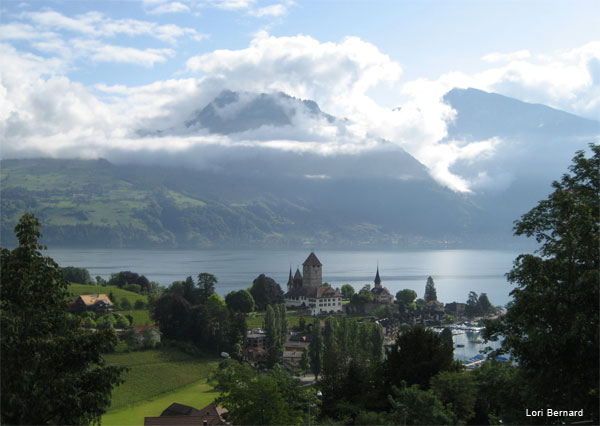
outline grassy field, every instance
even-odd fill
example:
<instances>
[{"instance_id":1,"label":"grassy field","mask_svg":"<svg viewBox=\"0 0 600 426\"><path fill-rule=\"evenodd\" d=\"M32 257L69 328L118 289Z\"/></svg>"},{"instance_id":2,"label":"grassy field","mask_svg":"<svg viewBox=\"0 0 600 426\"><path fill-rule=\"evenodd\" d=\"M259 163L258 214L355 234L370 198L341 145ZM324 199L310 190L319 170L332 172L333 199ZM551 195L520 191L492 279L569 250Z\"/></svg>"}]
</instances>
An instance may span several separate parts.
<instances>
[{"instance_id":1,"label":"grassy field","mask_svg":"<svg viewBox=\"0 0 600 426\"><path fill-rule=\"evenodd\" d=\"M203 380L184 387L178 390L159 396L148 401L133 406L109 411L102 418L101 425L143 425L144 421L144 417L155 416L159 416L171 403L176 402L200 409L212 402L219 394L211 389L213 388Z\"/></svg>"},{"instance_id":2,"label":"grassy field","mask_svg":"<svg viewBox=\"0 0 600 426\"><path fill-rule=\"evenodd\" d=\"M210 372L217 364L217 360L201 359L193 357L172 348L164 348L162 349L127 353L119 353L104 355L109 364L128 367L130 369L121 377L126 381L114 390L110 409L112 410L153 400L159 395L174 391L191 384L206 379Z\"/></svg>"},{"instance_id":3,"label":"grassy field","mask_svg":"<svg viewBox=\"0 0 600 426\"><path fill-rule=\"evenodd\" d=\"M131 315L133 318L133 324L131 324L135 326L140 325L146 325L146 323L153 325L154 321L151 320L149 310L146 309L142 310L129 310L115 311L118 313L124 315Z\"/></svg>"},{"instance_id":4,"label":"grassy field","mask_svg":"<svg viewBox=\"0 0 600 426\"><path fill-rule=\"evenodd\" d=\"M114 286L106 286L88 285L71 283L69 286L69 290L73 295L75 300L79 295L86 294L109 294L111 291L118 302L125 298L129 300L132 305L138 300L141 300L145 303L147 303L147 296L121 289Z\"/></svg>"}]
</instances>

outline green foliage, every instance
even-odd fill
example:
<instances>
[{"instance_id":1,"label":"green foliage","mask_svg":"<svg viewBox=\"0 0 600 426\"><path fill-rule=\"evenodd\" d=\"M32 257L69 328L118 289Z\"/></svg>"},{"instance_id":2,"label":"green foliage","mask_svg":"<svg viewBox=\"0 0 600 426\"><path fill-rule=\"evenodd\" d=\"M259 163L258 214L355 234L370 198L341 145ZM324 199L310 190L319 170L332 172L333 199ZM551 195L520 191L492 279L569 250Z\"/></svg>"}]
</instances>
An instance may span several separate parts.
<instances>
[{"instance_id":1,"label":"green foliage","mask_svg":"<svg viewBox=\"0 0 600 426\"><path fill-rule=\"evenodd\" d=\"M241 289L243 290L233 291L227 294L225 300L228 308L232 311L247 313L253 312L255 308L255 304L254 299L248 290Z\"/></svg>"},{"instance_id":2,"label":"green foliage","mask_svg":"<svg viewBox=\"0 0 600 426\"><path fill-rule=\"evenodd\" d=\"M19 245L13 250L2 249L0 255L0 346L2 355L1 370L1 419L3 424L83 424L98 423L101 415L109 405L112 388L120 382L121 368L106 366L101 353L112 349L117 341L111 332L100 331L92 333L80 326L80 318L67 313L64 308L69 300L68 286L58 265L50 258L42 255L40 251L43 247L37 242L40 237L40 224L33 215L24 214L15 230Z\"/></svg>"},{"instance_id":3,"label":"green foliage","mask_svg":"<svg viewBox=\"0 0 600 426\"><path fill-rule=\"evenodd\" d=\"M203 272L198 275L198 292L199 296L197 301L193 300L189 302L193 304L198 303L204 303L210 296L214 294L215 290L215 286L218 281L214 275L209 273Z\"/></svg>"},{"instance_id":4,"label":"green foliage","mask_svg":"<svg viewBox=\"0 0 600 426\"><path fill-rule=\"evenodd\" d=\"M85 284L89 284L89 285L93 284L91 277L88 270L83 268L80 268L72 266L68 266L66 267L60 267L61 271L65 280L65 281L74 283Z\"/></svg>"},{"instance_id":5,"label":"green foliage","mask_svg":"<svg viewBox=\"0 0 600 426\"><path fill-rule=\"evenodd\" d=\"M431 389L445 405L449 404L452 410L460 422L465 422L472 418L475 414L475 406L477 394L477 387L473 375L469 372L464 371L458 372L452 372L444 371L435 376L431 380Z\"/></svg>"},{"instance_id":6,"label":"green foliage","mask_svg":"<svg viewBox=\"0 0 600 426\"><path fill-rule=\"evenodd\" d=\"M291 377L278 366L270 370L265 374L255 371L248 365L231 361L222 364L213 377L217 389L221 395L217 401L229 411L229 420L232 424L293 425L300 425L307 421L307 405L316 403L313 389L304 387L300 381ZM311 413L315 414L316 408Z\"/></svg>"},{"instance_id":7,"label":"green foliage","mask_svg":"<svg viewBox=\"0 0 600 426\"><path fill-rule=\"evenodd\" d=\"M323 339L320 322L317 318L313 323L312 328L311 340L309 348L309 355L311 368L317 379L321 371L323 359Z\"/></svg>"},{"instance_id":8,"label":"green foliage","mask_svg":"<svg viewBox=\"0 0 600 426\"><path fill-rule=\"evenodd\" d=\"M417 307L413 304L417 297L417 293L413 290L409 289L405 289L397 292L396 295L396 299L398 303L400 310L403 312L414 310Z\"/></svg>"},{"instance_id":9,"label":"green foliage","mask_svg":"<svg viewBox=\"0 0 600 426\"><path fill-rule=\"evenodd\" d=\"M286 333L282 333L282 324L285 320L279 307L282 306L285 313L285 305L276 305L274 306L268 306L265 314L264 327L266 334L265 343L267 354L266 366L270 368L279 363L283 354L283 346Z\"/></svg>"},{"instance_id":10,"label":"green foliage","mask_svg":"<svg viewBox=\"0 0 600 426\"><path fill-rule=\"evenodd\" d=\"M351 299L355 292L354 288L349 284L343 284L341 288L341 292L343 296L344 299Z\"/></svg>"},{"instance_id":11,"label":"green foliage","mask_svg":"<svg viewBox=\"0 0 600 426\"><path fill-rule=\"evenodd\" d=\"M391 348L385 363L386 376L389 385L399 386L403 380L410 385L417 384L424 389L428 389L431 378L442 371L449 371L454 368L453 357L453 346L443 339L440 335L421 326L416 326L398 334L395 344Z\"/></svg>"},{"instance_id":12,"label":"green foliage","mask_svg":"<svg viewBox=\"0 0 600 426\"><path fill-rule=\"evenodd\" d=\"M434 282L431 276L430 275L427 279L425 290L424 297L425 302L434 301L438 300L437 299L437 293L436 291Z\"/></svg>"},{"instance_id":13,"label":"green foliage","mask_svg":"<svg viewBox=\"0 0 600 426\"><path fill-rule=\"evenodd\" d=\"M145 309L146 305L146 303L144 303L144 301L137 299L134 304L134 309L139 310Z\"/></svg>"},{"instance_id":14,"label":"green foliage","mask_svg":"<svg viewBox=\"0 0 600 426\"><path fill-rule=\"evenodd\" d=\"M253 284L249 291L253 297L256 305L256 309L260 311L266 310L268 305L274 305L284 303L283 291L282 291L280 286L271 278L261 274L253 282Z\"/></svg>"},{"instance_id":15,"label":"green foliage","mask_svg":"<svg viewBox=\"0 0 600 426\"><path fill-rule=\"evenodd\" d=\"M583 408L596 424L599 420L599 328L598 301L600 297L600 259L598 252L600 241L600 145L591 145L592 157L586 158L584 152L577 152L569 173L553 184L554 192L515 223L515 234L534 237L541 245L536 254L522 254L515 260L513 268L507 276L516 287L511 293L513 299L508 306L506 315L497 321L487 321L486 337L493 338L503 334L502 349L510 353L519 363L519 370L524 376L527 390L535 397L539 406L561 409Z\"/></svg>"},{"instance_id":16,"label":"green foliage","mask_svg":"<svg viewBox=\"0 0 600 426\"><path fill-rule=\"evenodd\" d=\"M111 286L115 286L119 288L123 288L129 291L136 293L141 293L143 292L150 293L152 290L149 280L145 276L129 271L123 271L111 274L111 276L107 284L107 285Z\"/></svg>"},{"instance_id":17,"label":"green foliage","mask_svg":"<svg viewBox=\"0 0 600 426\"><path fill-rule=\"evenodd\" d=\"M394 408L393 416L394 424L419 425L446 425L455 424L456 420L453 412L443 404L433 391L429 390L421 390L418 385L413 385L408 387L403 383L400 389L394 387L393 392L394 396L389 398L390 405Z\"/></svg>"},{"instance_id":18,"label":"green foliage","mask_svg":"<svg viewBox=\"0 0 600 426\"><path fill-rule=\"evenodd\" d=\"M121 301L120 305L121 309L125 310L129 310L133 308L132 307L130 300L127 298L123 298Z\"/></svg>"}]
</instances>

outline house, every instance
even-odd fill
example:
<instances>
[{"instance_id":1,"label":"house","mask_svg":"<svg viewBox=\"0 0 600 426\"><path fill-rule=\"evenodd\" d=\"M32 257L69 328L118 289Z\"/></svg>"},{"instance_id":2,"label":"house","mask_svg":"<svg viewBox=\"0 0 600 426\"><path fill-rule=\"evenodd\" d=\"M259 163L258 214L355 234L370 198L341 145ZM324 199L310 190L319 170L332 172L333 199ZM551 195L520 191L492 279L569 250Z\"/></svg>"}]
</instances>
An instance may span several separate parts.
<instances>
[{"instance_id":1,"label":"house","mask_svg":"<svg viewBox=\"0 0 600 426\"><path fill-rule=\"evenodd\" d=\"M374 282L375 285L371 292L373 296L373 300L375 303L386 304L392 304L395 297L391 295L388 289L382 286L378 267L377 265L377 270Z\"/></svg>"},{"instance_id":2,"label":"house","mask_svg":"<svg viewBox=\"0 0 600 426\"><path fill-rule=\"evenodd\" d=\"M261 333L250 331L249 331L247 335L247 337L248 347L253 348L260 348L265 349L266 333Z\"/></svg>"},{"instance_id":3,"label":"house","mask_svg":"<svg viewBox=\"0 0 600 426\"><path fill-rule=\"evenodd\" d=\"M159 330L157 326L152 326L140 325L134 327L134 336L138 343L143 344L145 336L148 336L152 341L156 343L160 343L162 334Z\"/></svg>"},{"instance_id":4,"label":"house","mask_svg":"<svg viewBox=\"0 0 600 426\"><path fill-rule=\"evenodd\" d=\"M427 302L423 308L423 316L429 318L427 319L435 321L439 321L443 318L444 312L444 304L436 300L432 300Z\"/></svg>"},{"instance_id":5,"label":"house","mask_svg":"<svg viewBox=\"0 0 600 426\"><path fill-rule=\"evenodd\" d=\"M228 411L224 408L212 403L199 410L195 408L181 404L174 403L167 407L159 417L144 417L144 426L191 425L200 425L209 426L224 425L228 424L223 417Z\"/></svg>"},{"instance_id":6,"label":"house","mask_svg":"<svg viewBox=\"0 0 600 426\"><path fill-rule=\"evenodd\" d=\"M92 294L90 295L80 295L71 306L71 309L75 312L82 312L88 310L92 310L98 313L110 313L115 305L113 303L106 294Z\"/></svg>"},{"instance_id":7,"label":"house","mask_svg":"<svg viewBox=\"0 0 600 426\"><path fill-rule=\"evenodd\" d=\"M285 299L286 307L291 308L303 308L311 315L342 312L342 295L329 286L323 286L322 279L322 264L312 251L303 264L303 275L298 268L293 276L290 268Z\"/></svg>"},{"instance_id":8,"label":"house","mask_svg":"<svg viewBox=\"0 0 600 426\"><path fill-rule=\"evenodd\" d=\"M291 339L284 343L284 351L299 351L301 352L308 349L309 345L309 343L308 342L300 341L293 341Z\"/></svg>"}]
</instances>

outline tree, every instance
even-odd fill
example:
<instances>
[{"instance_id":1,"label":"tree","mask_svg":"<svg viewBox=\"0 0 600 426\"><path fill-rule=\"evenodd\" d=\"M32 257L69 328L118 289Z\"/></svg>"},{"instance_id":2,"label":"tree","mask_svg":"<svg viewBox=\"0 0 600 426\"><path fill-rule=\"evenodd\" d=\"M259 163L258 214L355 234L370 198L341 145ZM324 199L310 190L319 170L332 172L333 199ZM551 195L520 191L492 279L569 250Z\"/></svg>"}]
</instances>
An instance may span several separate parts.
<instances>
[{"instance_id":1,"label":"tree","mask_svg":"<svg viewBox=\"0 0 600 426\"><path fill-rule=\"evenodd\" d=\"M132 305L130 301L127 297L123 297L120 304L121 309L126 310L130 310L132 307Z\"/></svg>"},{"instance_id":2,"label":"tree","mask_svg":"<svg viewBox=\"0 0 600 426\"><path fill-rule=\"evenodd\" d=\"M424 298L425 302L434 301L438 300L437 299L437 293L436 291L434 282L431 276L430 275L427 279L425 290Z\"/></svg>"},{"instance_id":3,"label":"tree","mask_svg":"<svg viewBox=\"0 0 600 426\"><path fill-rule=\"evenodd\" d=\"M321 330L320 322L317 318L313 323L312 330L311 341L309 347L309 352L310 364L312 368L314 374L317 379L321 371L322 364L323 358L323 338Z\"/></svg>"},{"instance_id":4,"label":"tree","mask_svg":"<svg viewBox=\"0 0 600 426\"><path fill-rule=\"evenodd\" d=\"M83 268L80 268L72 266L68 266L66 267L62 267L61 270L66 281L69 282L83 284L93 284L92 280L88 270Z\"/></svg>"},{"instance_id":5,"label":"tree","mask_svg":"<svg viewBox=\"0 0 600 426\"><path fill-rule=\"evenodd\" d=\"M465 309L465 313L468 317L472 317L480 315L480 311L479 298L476 292L472 291L469 294Z\"/></svg>"},{"instance_id":6,"label":"tree","mask_svg":"<svg viewBox=\"0 0 600 426\"><path fill-rule=\"evenodd\" d=\"M146 305L143 300L137 299L134 304L134 309L138 310L145 309Z\"/></svg>"},{"instance_id":7,"label":"tree","mask_svg":"<svg viewBox=\"0 0 600 426\"><path fill-rule=\"evenodd\" d=\"M455 417L453 412L441 402L434 392L430 390L421 390L418 385L413 385L408 388L404 382L400 388L394 387L393 392L394 396L389 398L390 404L395 408L392 415L393 424L419 425L446 425L455 424Z\"/></svg>"},{"instance_id":8,"label":"tree","mask_svg":"<svg viewBox=\"0 0 600 426\"><path fill-rule=\"evenodd\" d=\"M255 303L254 299L248 290L240 290L238 291L233 291L227 294L225 300L228 308L232 311L236 312L249 313L255 310Z\"/></svg>"},{"instance_id":9,"label":"tree","mask_svg":"<svg viewBox=\"0 0 600 426\"><path fill-rule=\"evenodd\" d=\"M417 384L426 390L429 386L430 379L441 371L449 371L454 368L453 357L453 346L443 339L440 335L421 326L416 326L398 334L395 344L391 348L385 363L386 376L390 385L398 386L405 380L409 385Z\"/></svg>"},{"instance_id":10,"label":"tree","mask_svg":"<svg viewBox=\"0 0 600 426\"><path fill-rule=\"evenodd\" d=\"M111 331L98 330L93 333L81 327L81 319L66 312L65 308L70 298L68 286L58 265L50 258L41 254L40 250L45 248L38 243L40 236L40 222L32 215L26 212L14 229L19 242L18 246L12 251L2 248L0 252L0 347L2 358L0 365L1 395L1 424L82 424L99 423L100 417L110 405L110 397L113 387L120 383L122 368L106 365L101 353L112 350L117 340Z\"/></svg>"},{"instance_id":11,"label":"tree","mask_svg":"<svg viewBox=\"0 0 600 426\"><path fill-rule=\"evenodd\" d=\"M151 313L152 318L158 323L160 330L166 339L183 339L188 336L188 332L190 317L190 306L189 302L179 295L175 294L166 294L159 298L156 302Z\"/></svg>"},{"instance_id":12,"label":"tree","mask_svg":"<svg viewBox=\"0 0 600 426\"><path fill-rule=\"evenodd\" d=\"M470 419L475 415L475 405L477 397L477 388L473 376L470 372L463 371L459 372L452 372L444 371L435 376L431 380L431 389L444 404L451 404L452 410L460 422L465 422Z\"/></svg>"},{"instance_id":13,"label":"tree","mask_svg":"<svg viewBox=\"0 0 600 426\"><path fill-rule=\"evenodd\" d=\"M283 352L283 343L281 337L281 330L279 309L276 305L274 309L270 304L267 308L264 321L264 327L266 334L265 341L265 345L267 353L267 357L266 364L269 369L279 362Z\"/></svg>"},{"instance_id":14,"label":"tree","mask_svg":"<svg viewBox=\"0 0 600 426\"><path fill-rule=\"evenodd\" d=\"M215 286L218 281L216 277L212 274L203 272L198 275L198 279L199 299L196 303L204 303L215 291Z\"/></svg>"},{"instance_id":15,"label":"tree","mask_svg":"<svg viewBox=\"0 0 600 426\"><path fill-rule=\"evenodd\" d=\"M354 288L349 284L343 284L341 288L341 292L343 296L344 299L351 299L355 292Z\"/></svg>"},{"instance_id":16,"label":"tree","mask_svg":"<svg viewBox=\"0 0 600 426\"><path fill-rule=\"evenodd\" d=\"M493 307L491 303L488 298L486 293L482 293L479 295L478 304L478 309L481 315L486 315L490 312Z\"/></svg>"},{"instance_id":17,"label":"tree","mask_svg":"<svg viewBox=\"0 0 600 426\"><path fill-rule=\"evenodd\" d=\"M306 388L300 380L292 378L287 373L277 366L265 374L255 371L248 365L231 361L222 364L213 376L212 380L220 394L217 401L229 411L228 419L232 424L251 425L255 424L270 425L282 424L287 425L300 425L306 421L306 411L309 404L315 405L316 395L311 387Z\"/></svg>"},{"instance_id":18,"label":"tree","mask_svg":"<svg viewBox=\"0 0 600 426\"><path fill-rule=\"evenodd\" d=\"M253 285L249 290L255 301L256 309L262 311L266 309L268 305L273 305L285 302L284 301L283 292L278 284L271 278L261 274L253 281Z\"/></svg>"},{"instance_id":19,"label":"tree","mask_svg":"<svg viewBox=\"0 0 600 426\"><path fill-rule=\"evenodd\" d=\"M396 299L402 312L406 312L412 310L414 310L410 308L416 308L413 302L417 299L417 294L414 290L408 289L404 289L396 293Z\"/></svg>"},{"instance_id":20,"label":"tree","mask_svg":"<svg viewBox=\"0 0 600 426\"><path fill-rule=\"evenodd\" d=\"M582 151L575 155L569 173L553 183L554 192L515 223L515 234L534 238L542 246L533 254L523 254L517 257L507 279L517 287L510 293L513 299L509 304L506 313L500 320L487 322L485 337L492 338L503 335L502 350L510 353L519 364L519 371L526 377L527 388L540 407L551 407L558 410L582 409L597 424L599 420L599 325L598 306L600 282L600 259L598 255L600 244L600 145L591 145L592 156L587 159ZM557 422L565 420L556 417Z\"/></svg>"}]
</instances>

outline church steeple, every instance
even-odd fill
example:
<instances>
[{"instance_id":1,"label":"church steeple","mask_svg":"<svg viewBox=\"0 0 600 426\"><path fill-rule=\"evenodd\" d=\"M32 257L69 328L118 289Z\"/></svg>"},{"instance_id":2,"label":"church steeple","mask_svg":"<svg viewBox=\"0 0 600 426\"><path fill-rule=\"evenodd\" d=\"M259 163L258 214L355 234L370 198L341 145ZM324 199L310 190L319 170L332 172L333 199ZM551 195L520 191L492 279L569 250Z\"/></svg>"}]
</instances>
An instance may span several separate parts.
<instances>
[{"instance_id":1,"label":"church steeple","mask_svg":"<svg viewBox=\"0 0 600 426\"><path fill-rule=\"evenodd\" d=\"M294 288L294 283L293 279L291 266L290 265L289 277L287 285L288 291L289 291Z\"/></svg>"},{"instance_id":2,"label":"church steeple","mask_svg":"<svg viewBox=\"0 0 600 426\"><path fill-rule=\"evenodd\" d=\"M375 286L375 288L380 288L381 286L381 280L380 278L378 266L377 265L377 270L376 275L374 280Z\"/></svg>"}]
</instances>

